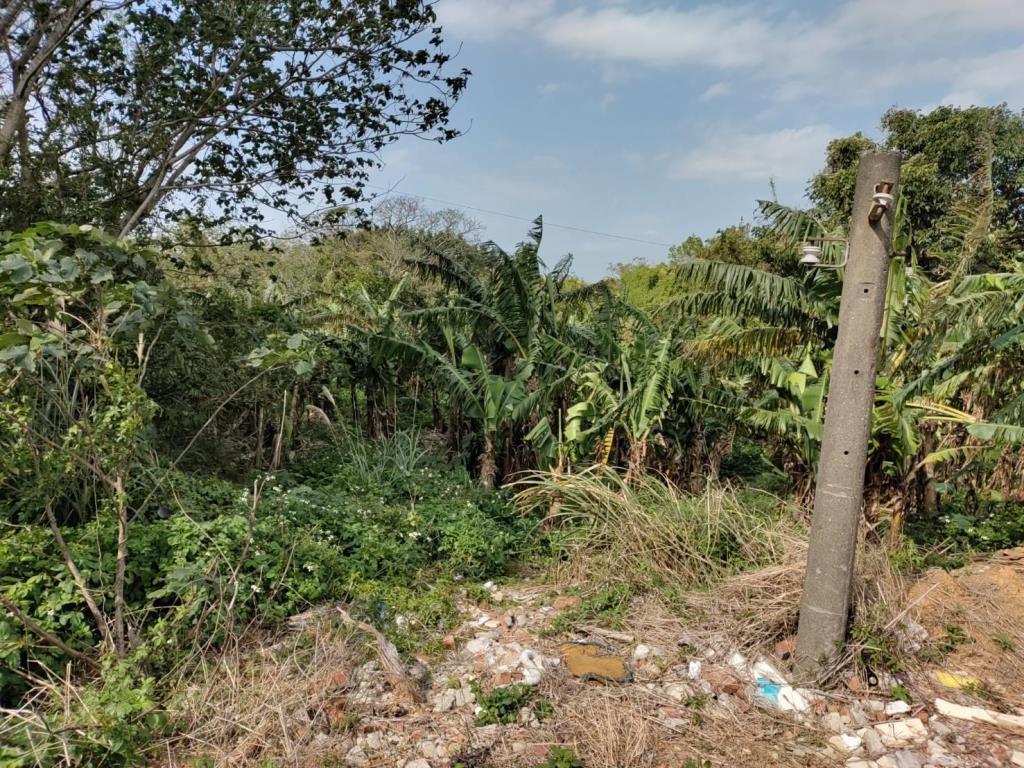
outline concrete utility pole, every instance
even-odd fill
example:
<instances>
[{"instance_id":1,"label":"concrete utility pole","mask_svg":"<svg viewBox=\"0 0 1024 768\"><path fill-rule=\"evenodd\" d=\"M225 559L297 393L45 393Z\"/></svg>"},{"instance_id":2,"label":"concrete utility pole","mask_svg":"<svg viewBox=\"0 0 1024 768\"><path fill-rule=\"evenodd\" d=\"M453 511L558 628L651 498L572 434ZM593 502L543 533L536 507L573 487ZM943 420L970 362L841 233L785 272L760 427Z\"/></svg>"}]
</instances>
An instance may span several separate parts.
<instances>
[{"instance_id":1,"label":"concrete utility pole","mask_svg":"<svg viewBox=\"0 0 1024 768\"><path fill-rule=\"evenodd\" d=\"M871 427L880 331L884 313L896 193L901 161L898 152L868 152L860 158L849 238L849 258L843 281L837 340L833 360L816 488L806 572L795 655L797 675L808 678L819 672L823 664L833 659L845 640Z\"/></svg>"}]
</instances>

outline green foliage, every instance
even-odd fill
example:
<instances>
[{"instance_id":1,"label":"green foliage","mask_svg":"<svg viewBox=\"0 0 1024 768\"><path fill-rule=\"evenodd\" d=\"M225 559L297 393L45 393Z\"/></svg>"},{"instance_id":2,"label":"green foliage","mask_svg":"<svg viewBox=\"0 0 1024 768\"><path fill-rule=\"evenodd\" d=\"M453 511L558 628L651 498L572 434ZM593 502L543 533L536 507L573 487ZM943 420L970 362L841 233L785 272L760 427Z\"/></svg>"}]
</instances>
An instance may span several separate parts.
<instances>
[{"instance_id":1,"label":"green foliage","mask_svg":"<svg viewBox=\"0 0 1024 768\"><path fill-rule=\"evenodd\" d=\"M583 762L577 758L572 750L566 747L555 746L550 749L547 759L542 763L537 766L537 768L584 768Z\"/></svg>"},{"instance_id":2,"label":"green foliage","mask_svg":"<svg viewBox=\"0 0 1024 768\"><path fill-rule=\"evenodd\" d=\"M973 551L987 552L1014 547L1024 543L1024 504L995 498L987 500L949 488L937 516L912 520L908 523L907 532L914 540L927 547L943 550L946 558L955 564L957 557Z\"/></svg>"},{"instance_id":3,"label":"green foliage","mask_svg":"<svg viewBox=\"0 0 1024 768\"><path fill-rule=\"evenodd\" d=\"M573 474L537 473L522 479L515 500L520 509L535 514L546 514L546 525L556 529L549 541L560 559L568 561L577 575L585 574L593 584L608 587L579 609L602 612L621 610L633 591L658 590L671 600L680 590L715 584L726 575L778 561L792 538L801 534L800 526L784 513L784 507L767 494L737 494L728 489L708 486L701 495L690 495L656 477L645 475L628 484L621 475L605 468L597 467Z\"/></svg>"},{"instance_id":4,"label":"green foliage","mask_svg":"<svg viewBox=\"0 0 1024 768\"><path fill-rule=\"evenodd\" d=\"M899 684L890 688L890 697L896 700L902 701L908 704L912 702L911 694L907 688L903 684Z\"/></svg>"},{"instance_id":5,"label":"green foliage","mask_svg":"<svg viewBox=\"0 0 1024 768\"><path fill-rule=\"evenodd\" d=\"M822 437L843 273L796 269L796 245L806 237L843 236L859 152L871 143L860 134L830 144L826 170L811 184L812 212L762 201L759 226L738 225L674 248L672 265L622 265L617 280L587 285L571 276L568 257L549 268L541 258L541 221L513 251L475 243L457 216L427 217L408 205L385 210L373 232L334 231L324 243L280 244L276 252L214 246L232 233L181 225L178 234L199 244L151 253L87 227L45 224L0 236L0 492L0 594L13 610L0 612L0 699L22 707L26 669L65 669L85 682L74 706L51 702L15 727L16 744L69 750L81 764L140 762L164 700L163 677L190 650L232 641L246 625L272 627L313 604L340 601L385 632L405 655L440 650L436 639L455 624L473 581L505 576L516 559L531 554L586 581L579 606L556 619L552 632L585 620L616 624L637 594L654 590L668 600L745 570L779 562L805 534L800 518L775 496L721 485L723 475L807 499ZM1019 260L1021 118L1004 110L943 110L927 115L894 111L886 117L887 142L908 152L882 331L868 467L870 516L892 509L875 530L910 534L891 556L906 571L1024 542L1024 517L1015 483L1021 467L1024 281ZM93 40L99 60L82 64L102 93L116 54L168 10L131 10L123 38L113 38L102 19L72 35L72 48ZM896 668L900 661L882 619L867 612L852 628L863 665ZM477 693L485 722L508 722L526 705L540 718L551 708L526 686ZM58 185L37 206L85 204L90 218L150 216L154 211L127 192L117 212ZM245 29L210 29L222 9L216 2L195 26L154 36L155 51L189 36L235 44ZM372 32L378 41L427 21L429 11L402 7ZM155 62L156 92L139 107L153 115L167 93L162 62ZM927 652L940 659L966 640L951 627ZM181 171L198 188L225 172L212 165ZM380 8L359 2L353 16L331 20L327 35ZM245 161L243 143L211 150L209 157ZM447 100L423 108L443 131ZM0 158L0 198L40 192L9 188ZM52 134L67 136L83 118L76 112ZM82 161L73 156L46 160L55 168ZM515 507L498 484L516 484ZM308 149L340 137L312 136ZM266 161L279 164L286 138ZM402 104L400 89L383 100Z\"/></svg>"},{"instance_id":6,"label":"green foliage","mask_svg":"<svg viewBox=\"0 0 1024 768\"><path fill-rule=\"evenodd\" d=\"M496 724L508 725L516 722L520 711L534 700L537 692L535 687L524 683L519 683L495 688L488 692L484 692L475 680L470 684L479 708L476 719L476 724L480 726ZM549 703L546 709L550 708Z\"/></svg>"},{"instance_id":7,"label":"green foliage","mask_svg":"<svg viewBox=\"0 0 1024 768\"><path fill-rule=\"evenodd\" d=\"M459 133L447 127L450 110L467 83L468 70L453 71L430 4L301 0L292 3L254 2L243 5L220 0L200 5L177 1L158 4L67 6L16 5L8 19L13 59L34 65L4 70L3 92L24 97L4 106L4 132L0 134L0 229L17 229L43 218L60 216L109 228L124 235L156 216L220 227L219 235L228 240L233 229L262 234L266 206L300 217L300 207L338 207L327 220L337 219L348 205L362 200L362 188L381 148L407 134L445 142ZM47 103L47 110L25 108L28 103ZM324 51L347 51L325 59Z\"/></svg>"},{"instance_id":8,"label":"green foliage","mask_svg":"<svg viewBox=\"0 0 1024 768\"><path fill-rule=\"evenodd\" d=\"M166 718L160 708L154 678L140 676L129 661L105 664L99 679L67 698L59 685L49 689L51 700L47 709L40 709L23 717L10 717L0 727L0 767L15 768L44 765L71 764L78 766L131 766L145 762L144 749L148 742L165 727Z\"/></svg>"}]
</instances>

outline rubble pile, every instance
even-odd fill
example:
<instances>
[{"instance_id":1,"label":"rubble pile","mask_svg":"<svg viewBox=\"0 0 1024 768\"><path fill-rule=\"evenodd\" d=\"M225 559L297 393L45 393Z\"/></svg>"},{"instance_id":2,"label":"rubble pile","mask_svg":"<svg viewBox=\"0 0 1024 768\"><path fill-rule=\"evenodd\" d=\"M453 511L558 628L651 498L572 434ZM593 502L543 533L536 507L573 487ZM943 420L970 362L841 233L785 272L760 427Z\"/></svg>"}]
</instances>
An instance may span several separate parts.
<instances>
[{"instance_id":1,"label":"rubble pile","mask_svg":"<svg viewBox=\"0 0 1024 768\"><path fill-rule=\"evenodd\" d=\"M681 641L671 648L623 633L588 627L570 638L552 636L551 621L579 602L571 595L553 596L534 589L500 589L490 584L492 600L480 606L466 605L466 621L444 640L447 652L442 660L421 659L412 671L421 681L424 694L419 701L401 700L377 662L368 662L351 674L340 716L354 720L346 736L318 735L319 754L340 757L342 765L411 768L498 765L539 766L553 747L564 743L551 715L586 686L615 686L638 701L647 716L670 734L688 734L715 717L739 720L767 711L792 724L792 742L778 746L799 764L846 766L850 768L943 768L955 766L1024 766L1024 718L1014 714L911 698L900 681L883 676L872 686L852 678L841 692L823 692L790 685L780 662L767 658L749 658L723 647L698 649ZM496 703L481 700L497 691L509 691ZM909 635L920 635L919 627L911 627Z\"/></svg>"}]
</instances>

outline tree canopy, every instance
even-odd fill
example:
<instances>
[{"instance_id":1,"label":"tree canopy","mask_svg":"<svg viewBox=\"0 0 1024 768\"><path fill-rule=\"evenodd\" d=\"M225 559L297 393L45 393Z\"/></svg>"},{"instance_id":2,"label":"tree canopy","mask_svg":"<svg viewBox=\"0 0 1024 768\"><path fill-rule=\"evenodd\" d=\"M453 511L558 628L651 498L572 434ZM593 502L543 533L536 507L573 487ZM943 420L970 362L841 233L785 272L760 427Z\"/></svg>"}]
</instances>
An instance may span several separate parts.
<instances>
[{"instance_id":1,"label":"tree canopy","mask_svg":"<svg viewBox=\"0 0 1024 768\"><path fill-rule=\"evenodd\" d=\"M444 142L459 132L450 126L451 108L466 86L469 70L454 70L431 5L417 0L266 0L142 1L54 0L43 3L15 0L0 15L0 28L10 40L9 63L0 69L0 229L20 229L39 219L54 218L99 225L121 236L162 223L184 220L217 227L222 236L267 234L271 215L297 225L341 213L364 198L364 184L383 147L407 134Z\"/></svg>"}]
</instances>

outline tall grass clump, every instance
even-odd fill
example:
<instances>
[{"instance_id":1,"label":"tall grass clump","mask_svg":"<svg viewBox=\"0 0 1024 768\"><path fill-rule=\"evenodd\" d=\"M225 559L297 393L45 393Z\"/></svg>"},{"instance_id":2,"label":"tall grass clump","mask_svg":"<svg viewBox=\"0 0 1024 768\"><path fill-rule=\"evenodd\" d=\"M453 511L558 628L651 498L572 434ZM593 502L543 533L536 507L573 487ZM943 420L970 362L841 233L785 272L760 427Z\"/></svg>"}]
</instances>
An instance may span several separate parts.
<instances>
[{"instance_id":1,"label":"tall grass clump","mask_svg":"<svg viewBox=\"0 0 1024 768\"><path fill-rule=\"evenodd\" d=\"M767 494L738 493L730 487L709 484L701 494L688 494L665 479L649 474L633 478L629 483L615 470L599 466L574 474L540 472L527 475L519 482L515 502L521 511L539 515L551 532L551 542L564 576L591 583L624 583L639 589L697 589L709 587L736 573L781 562L805 540L805 531L795 515L787 513L781 501Z\"/></svg>"}]
</instances>

